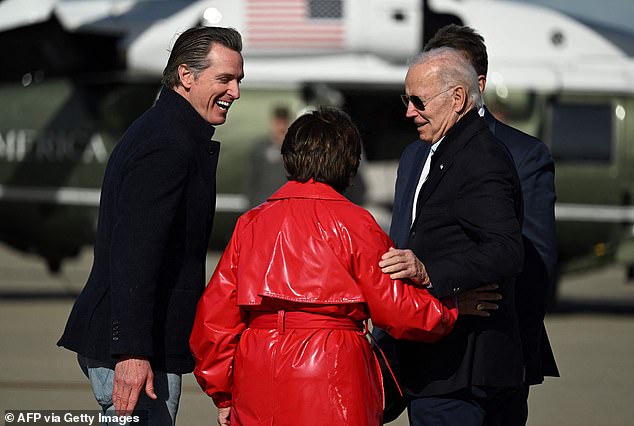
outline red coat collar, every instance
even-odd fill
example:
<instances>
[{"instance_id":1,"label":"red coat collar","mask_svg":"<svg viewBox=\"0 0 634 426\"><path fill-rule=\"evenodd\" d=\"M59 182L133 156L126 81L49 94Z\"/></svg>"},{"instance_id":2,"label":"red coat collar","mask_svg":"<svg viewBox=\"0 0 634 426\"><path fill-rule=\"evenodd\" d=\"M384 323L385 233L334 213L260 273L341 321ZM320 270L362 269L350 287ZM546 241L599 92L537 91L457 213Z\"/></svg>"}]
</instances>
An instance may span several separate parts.
<instances>
[{"instance_id":1,"label":"red coat collar","mask_svg":"<svg viewBox=\"0 0 634 426\"><path fill-rule=\"evenodd\" d=\"M330 186L324 183L317 182L312 179L307 182L303 183L296 181L290 181L284 185L267 200L275 200L293 198L317 199L332 200L338 200L343 201L347 200L344 196L339 193Z\"/></svg>"}]
</instances>

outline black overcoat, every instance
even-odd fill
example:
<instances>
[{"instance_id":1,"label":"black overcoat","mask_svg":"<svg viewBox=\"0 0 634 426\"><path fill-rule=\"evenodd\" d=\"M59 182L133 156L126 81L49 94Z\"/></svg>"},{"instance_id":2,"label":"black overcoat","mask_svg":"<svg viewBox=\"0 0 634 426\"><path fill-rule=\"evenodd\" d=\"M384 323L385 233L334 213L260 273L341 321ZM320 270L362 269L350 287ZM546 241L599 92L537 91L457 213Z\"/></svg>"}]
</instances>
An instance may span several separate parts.
<instances>
[{"instance_id":1,"label":"black overcoat","mask_svg":"<svg viewBox=\"0 0 634 426\"><path fill-rule=\"evenodd\" d=\"M498 283L503 296L499 310L489 318L461 316L451 334L435 344L397 341L398 366L404 390L411 398L444 394L474 385L498 387L517 387L522 384L524 372L517 316L514 304L515 281L524 263L521 232L522 216L522 196L519 180L509 152L494 137L483 118L473 109L459 120L445 136L432 158L430 173L419 194L418 213L413 225L405 224L408 234L400 236L426 266L433 285L432 293L441 298L489 283ZM428 145L418 142L405 153L399 166L399 177L415 187L423 163L429 149ZM395 201L395 215L400 211L405 219L403 208L412 202L399 197L404 196L397 186Z\"/></svg>"},{"instance_id":2,"label":"black overcoat","mask_svg":"<svg viewBox=\"0 0 634 426\"><path fill-rule=\"evenodd\" d=\"M130 126L111 154L103 180L93 266L88 281L75 303L63 334L58 344L85 356L114 364L119 355L148 356L154 369L177 373L189 372L194 369L188 343L197 304L205 285L205 260L215 209L215 175L220 145L212 139L214 128L201 117L183 96L164 86L157 102Z\"/></svg>"}]
</instances>

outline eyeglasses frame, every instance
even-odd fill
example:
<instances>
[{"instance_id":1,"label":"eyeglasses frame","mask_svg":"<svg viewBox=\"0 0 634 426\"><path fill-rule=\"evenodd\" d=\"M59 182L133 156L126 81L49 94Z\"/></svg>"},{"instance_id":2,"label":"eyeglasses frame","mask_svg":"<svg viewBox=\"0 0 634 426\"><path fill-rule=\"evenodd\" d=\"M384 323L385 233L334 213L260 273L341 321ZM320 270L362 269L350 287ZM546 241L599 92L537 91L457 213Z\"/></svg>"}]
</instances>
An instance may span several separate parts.
<instances>
[{"instance_id":1,"label":"eyeglasses frame","mask_svg":"<svg viewBox=\"0 0 634 426\"><path fill-rule=\"evenodd\" d=\"M410 101L415 108L420 111L425 111L425 106L434 99L442 94L447 92L455 88L455 86L453 86L440 92L432 96L424 101L418 96L414 95L409 96L406 94L401 94L400 96L403 103L406 108L408 108ZM418 102L421 105L417 105Z\"/></svg>"}]
</instances>

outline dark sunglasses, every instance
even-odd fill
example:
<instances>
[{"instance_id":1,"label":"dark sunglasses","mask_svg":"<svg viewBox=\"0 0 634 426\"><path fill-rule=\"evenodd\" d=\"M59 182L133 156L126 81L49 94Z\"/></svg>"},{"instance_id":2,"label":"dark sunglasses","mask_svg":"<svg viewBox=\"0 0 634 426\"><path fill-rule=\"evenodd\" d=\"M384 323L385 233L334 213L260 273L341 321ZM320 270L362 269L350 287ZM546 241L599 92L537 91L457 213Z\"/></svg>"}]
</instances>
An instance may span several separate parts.
<instances>
[{"instance_id":1,"label":"dark sunglasses","mask_svg":"<svg viewBox=\"0 0 634 426\"><path fill-rule=\"evenodd\" d=\"M410 96L404 94L400 95L402 101L407 109L410 101L413 106L417 109L421 111L425 111L425 104L427 104L435 98L440 95L454 88L450 88L442 91L432 96L424 102L420 97L414 95Z\"/></svg>"}]
</instances>

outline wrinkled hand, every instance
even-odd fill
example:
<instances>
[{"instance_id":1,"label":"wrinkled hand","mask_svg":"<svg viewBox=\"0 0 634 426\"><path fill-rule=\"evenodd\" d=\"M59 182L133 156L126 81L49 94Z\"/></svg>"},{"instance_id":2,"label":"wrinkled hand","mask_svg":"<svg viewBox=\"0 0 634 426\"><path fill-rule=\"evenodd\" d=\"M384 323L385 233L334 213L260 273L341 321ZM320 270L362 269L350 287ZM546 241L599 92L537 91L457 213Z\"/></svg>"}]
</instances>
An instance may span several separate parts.
<instances>
[{"instance_id":1,"label":"wrinkled hand","mask_svg":"<svg viewBox=\"0 0 634 426\"><path fill-rule=\"evenodd\" d=\"M120 358L115 367L113 392L112 399L117 415L131 415L138 401L139 395L143 387L148 397L152 399L158 398L154 392L153 381L153 372L149 361L145 358L140 357L138 358L125 356Z\"/></svg>"},{"instance_id":2,"label":"wrinkled hand","mask_svg":"<svg viewBox=\"0 0 634 426\"><path fill-rule=\"evenodd\" d=\"M221 426L230 426L230 417L231 407L226 407L224 408L218 408L218 424Z\"/></svg>"},{"instance_id":3,"label":"wrinkled hand","mask_svg":"<svg viewBox=\"0 0 634 426\"><path fill-rule=\"evenodd\" d=\"M502 299L502 295L493 291L497 289L499 285L493 284L489 284L461 293L457 296L459 315L468 315L488 317L491 313L487 311L497 310L499 306L495 302Z\"/></svg>"},{"instance_id":4,"label":"wrinkled hand","mask_svg":"<svg viewBox=\"0 0 634 426\"><path fill-rule=\"evenodd\" d=\"M430 280L424 265L410 249L399 249L391 248L384 254L379 262L379 266L384 274L389 274L391 279L410 279L414 284L421 285L426 285L430 283Z\"/></svg>"}]
</instances>

